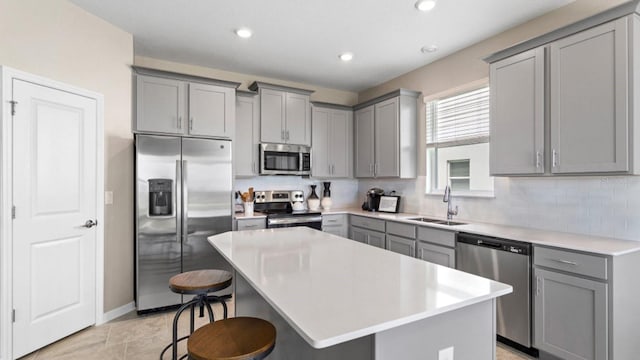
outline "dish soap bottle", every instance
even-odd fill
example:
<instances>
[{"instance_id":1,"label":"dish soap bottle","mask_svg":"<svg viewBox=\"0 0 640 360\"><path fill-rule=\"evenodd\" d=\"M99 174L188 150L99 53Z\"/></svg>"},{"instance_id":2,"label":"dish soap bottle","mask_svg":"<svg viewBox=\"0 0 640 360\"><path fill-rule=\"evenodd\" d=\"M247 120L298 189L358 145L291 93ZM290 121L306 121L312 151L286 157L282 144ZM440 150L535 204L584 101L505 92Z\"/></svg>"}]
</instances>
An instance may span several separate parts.
<instances>
[{"instance_id":1,"label":"dish soap bottle","mask_svg":"<svg viewBox=\"0 0 640 360\"><path fill-rule=\"evenodd\" d=\"M315 191L316 187L316 185L310 185L311 189L311 192L307 200L308 209L313 211L317 211L319 208L320 204L320 200L317 195Z\"/></svg>"},{"instance_id":2,"label":"dish soap bottle","mask_svg":"<svg viewBox=\"0 0 640 360\"><path fill-rule=\"evenodd\" d=\"M323 182L324 189L323 193L323 197L321 203L322 207L324 210L328 210L331 208L332 204L331 194L330 189L331 182Z\"/></svg>"}]
</instances>

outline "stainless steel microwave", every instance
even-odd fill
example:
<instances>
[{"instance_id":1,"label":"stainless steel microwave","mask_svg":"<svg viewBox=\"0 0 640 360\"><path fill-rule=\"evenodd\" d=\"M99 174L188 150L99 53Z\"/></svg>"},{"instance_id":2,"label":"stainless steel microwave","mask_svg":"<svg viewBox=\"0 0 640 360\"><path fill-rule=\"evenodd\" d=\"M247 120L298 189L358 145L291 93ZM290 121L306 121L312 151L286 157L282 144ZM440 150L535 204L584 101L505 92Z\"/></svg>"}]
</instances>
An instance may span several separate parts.
<instances>
[{"instance_id":1,"label":"stainless steel microwave","mask_svg":"<svg viewBox=\"0 0 640 360\"><path fill-rule=\"evenodd\" d=\"M296 145L261 143L260 146L259 157L260 155L260 175L311 175L311 148L307 146Z\"/></svg>"}]
</instances>

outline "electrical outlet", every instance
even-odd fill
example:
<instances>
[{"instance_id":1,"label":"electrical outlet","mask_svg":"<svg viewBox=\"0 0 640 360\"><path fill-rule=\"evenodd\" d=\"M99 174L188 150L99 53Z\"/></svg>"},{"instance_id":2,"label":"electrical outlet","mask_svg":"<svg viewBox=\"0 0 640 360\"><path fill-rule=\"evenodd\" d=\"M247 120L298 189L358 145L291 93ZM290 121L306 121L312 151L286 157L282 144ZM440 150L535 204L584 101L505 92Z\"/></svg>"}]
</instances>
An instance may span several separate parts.
<instances>
[{"instance_id":1,"label":"electrical outlet","mask_svg":"<svg viewBox=\"0 0 640 360\"><path fill-rule=\"evenodd\" d=\"M113 192L111 191L105 191L104 195L104 199L105 205L109 205L113 204Z\"/></svg>"},{"instance_id":2,"label":"electrical outlet","mask_svg":"<svg viewBox=\"0 0 640 360\"><path fill-rule=\"evenodd\" d=\"M454 347L452 346L447 348L439 350L438 359L439 360L454 360Z\"/></svg>"}]
</instances>

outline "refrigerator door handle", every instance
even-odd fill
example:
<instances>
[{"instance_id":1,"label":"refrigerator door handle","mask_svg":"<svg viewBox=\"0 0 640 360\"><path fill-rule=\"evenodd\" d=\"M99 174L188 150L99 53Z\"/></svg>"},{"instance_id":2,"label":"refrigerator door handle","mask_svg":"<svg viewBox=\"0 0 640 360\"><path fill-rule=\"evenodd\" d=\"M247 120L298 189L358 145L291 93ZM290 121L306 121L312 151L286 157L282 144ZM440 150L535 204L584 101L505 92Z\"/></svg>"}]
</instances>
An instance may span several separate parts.
<instances>
[{"instance_id":1,"label":"refrigerator door handle","mask_svg":"<svg viewBox=\"0 0 640 360\"><path fill-rule=\"evenodd\" d=\"M183 195L182 210L183 214L182 218L183 222L182 229L182 242L186 242L188 234L188 205L189 207L188 198L188 160L182 160L182 180L183 184L182 189Z\"/></svg>"},{"instance_id":2,"label":"refrigerator door handle","mask_svg":"<svg viewBox=\"0 0 640 360\"><path fill-rule=\"evenodd\" d=\"M176 160L176 179L174 192L175 196L174 201L174 207L176 214L175 218L176 220L176 241L181 243L182 231L181 223L182 215L182 197L181 193L182 185L182 168L180 160Z\"/></svg>"}]
</instances>

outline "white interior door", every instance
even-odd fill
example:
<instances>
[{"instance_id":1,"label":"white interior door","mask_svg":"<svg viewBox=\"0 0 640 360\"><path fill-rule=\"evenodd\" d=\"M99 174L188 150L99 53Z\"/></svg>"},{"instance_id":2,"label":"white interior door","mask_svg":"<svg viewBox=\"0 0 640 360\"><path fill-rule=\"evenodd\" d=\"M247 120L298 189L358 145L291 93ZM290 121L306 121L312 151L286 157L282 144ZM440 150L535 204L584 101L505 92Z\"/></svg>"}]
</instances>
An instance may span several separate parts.
<instances>
[{"instance_id":1,"label":"white interior door","mask_svg":"<svg viewBox=\"0 0 640 360\"><path fill-rule=\"evenodd\" d=\"M64 91L20 80L13 79L13 98L17 105L13 120L13 203L15 207L15 218L13 224L13 304L15 311L15 321L13 325L13 357L19 357L95 323L96 291L96 228L84 226L88 220L97 221L96 191L97 111L96 100Z\"/></svg>"}]
</instances>

